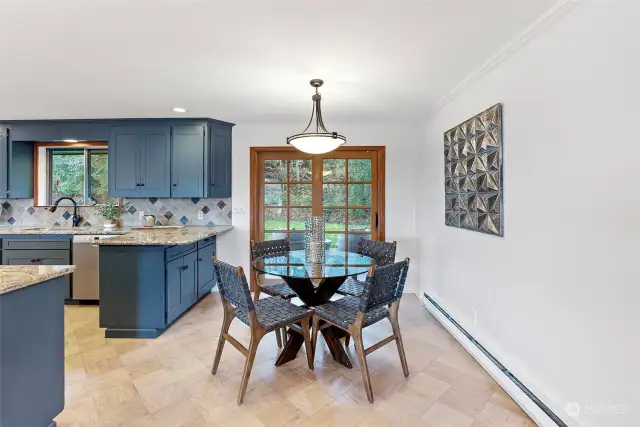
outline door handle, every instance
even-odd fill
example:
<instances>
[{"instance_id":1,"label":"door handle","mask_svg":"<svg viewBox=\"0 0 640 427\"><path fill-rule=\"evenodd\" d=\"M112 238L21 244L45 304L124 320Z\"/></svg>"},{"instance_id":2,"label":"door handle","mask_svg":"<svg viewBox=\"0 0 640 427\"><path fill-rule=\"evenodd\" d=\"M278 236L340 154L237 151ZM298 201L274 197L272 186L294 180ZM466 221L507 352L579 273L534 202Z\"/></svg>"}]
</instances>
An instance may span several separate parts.
<instances>
[{"instance_id":1,"label":"door handle","mask_svg":"<svg viewBox=\"0 0 640 427\"><path fill-rule=\"evenodd\" d=\"M378 217L378 213L376 213L375 218L375 226L377 230L378 228L379 222Z\"/></svg>"}]
</instances>

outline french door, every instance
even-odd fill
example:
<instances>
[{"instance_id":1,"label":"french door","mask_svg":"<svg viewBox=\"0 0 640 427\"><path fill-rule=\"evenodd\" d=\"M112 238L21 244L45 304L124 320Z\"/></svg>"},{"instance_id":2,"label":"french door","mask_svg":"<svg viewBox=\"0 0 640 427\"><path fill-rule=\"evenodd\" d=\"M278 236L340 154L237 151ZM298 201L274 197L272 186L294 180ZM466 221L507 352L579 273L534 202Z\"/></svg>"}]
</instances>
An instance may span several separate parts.
<instances>
[{"instance_id":1,"label":"french door","mask_svg":"<svg viewBox=\"0 0 640 427\"><path fill-rule=\"evenodd\" d=\"M252 204L251 209L252 226L251 231L252 239L257 241L289 238L293 249L303 249L305 219L310 216L324 216L326 220L326 249L354 252L361 237L379 240L384 239L384 147L355 147L343 148L321 155L310 155L288 147L256 147L251 149L252 158L251 167Z\"/></svg>"}]
</instances>

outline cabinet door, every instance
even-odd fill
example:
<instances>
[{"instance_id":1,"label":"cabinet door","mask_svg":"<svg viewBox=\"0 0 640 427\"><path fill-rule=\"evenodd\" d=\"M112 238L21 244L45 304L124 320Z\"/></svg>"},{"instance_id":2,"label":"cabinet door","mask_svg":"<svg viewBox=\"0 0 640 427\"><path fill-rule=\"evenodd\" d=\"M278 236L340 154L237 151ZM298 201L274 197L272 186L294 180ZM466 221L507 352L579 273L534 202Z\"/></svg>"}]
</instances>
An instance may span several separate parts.
<instances>
[{"instance_id":1,"label":"cabinet door","mask_svg":"<svg viewBox=\"0 0 640 427\"><path fill-rule=\"evenodd\" d=\"M8 167L8 133L5 127L0 126L0 198L4 198L8 197L7 193L8 189L8 178L9 174Z\"/></svg>"},{"instance_id":2,"label":"cabinet door","mask_svg":"<svg viewBox=\"0 0 640 427\"><path fill-rule=\"evenodd\" d=\"M222 198L231 197L231 176L232 154L232 148L231 144L232 130L230 126L216 124L211 126L210 133L211 142L210 147L210 161L209 165L210 169L209 174L210 178L209 193L209 197Z\"/></svg>"},{"instance_id":3,"label":"cabinet door","mask_svg":"<svg viewBox=\"0 0 640 427\"><path fill-rule=\"evenodd\" d=\"M170 128L167 126L155 127L143 128L140 135L142 142L141 173L142 178L140 197L170 197Z\"/></svg>"},{"instance_id":4,"label":"cabinet door","mask_svg":"<svg viewBox=\"0 0 640 427\"><path fill-rule=\"evenodd\" d=\"M170 323L178 317L182 313L181 309L182 305L181 292L181 288L183 271L183 258L179 258L166 264L166 292L167 296L166 300L167 308L167 323Z\"/></svg>"},{"instance_id":5,"label":"cabinet door","mask_svg":"<svg viewBox=\"0 0 640 427\"><path fill-rule=\"evenodd\" d=\"M171 197L203 197L204 193L203 189L204 181L203 173L204 165L204 127L200 126L176 126L172 128L172 151L171 149L172 176Z\"/></svg>"},{"instance_id":6,"label":"cabinet door","mask_svg":"<svg viewBox=\"0 0 640 427\"><path fill-rule=\"evenodd\" d=\"M112 197L138 197L141 190L140 164L141 150L141 142L137 129L133 127L117 127L112 129L108 152L109 162L108 161L109 172L108 176L109 184L109 195Z\"/></svg>"},{"instance_id":7,"label":"cabinet door","mask_svg":"<svg viewBox=\"0 0 640 427\"><path fill-rule=\"evenodd\" d=\"M198 255L196 251L187 255L183 259L183 263L185 268L183 271L182 280L181 297L184 304L183 312L196 302L197 298L198 259Z\"/></svg>"},{"instance_id":8,"label":"cabinet door","mask_svg":"<svg viewBox=\"0 0 640 427\"><path fill-rule=\"evenodd\" d=\"M31 250L2 250L2 265L41 265L41 251Z\"/></svg>"},{"instance_id":9,"label":"cabinet door","mask_svg":"<svg viewBox=\"0 0 640 427\"><path fill-rule=\"evenodd\" d=\"M207 294L212 289L215 284L214 277L214 270L212 258L215 254L215 244L214 244L198 249L198 298L201 298Z\"/></svg>"}]
</instances>

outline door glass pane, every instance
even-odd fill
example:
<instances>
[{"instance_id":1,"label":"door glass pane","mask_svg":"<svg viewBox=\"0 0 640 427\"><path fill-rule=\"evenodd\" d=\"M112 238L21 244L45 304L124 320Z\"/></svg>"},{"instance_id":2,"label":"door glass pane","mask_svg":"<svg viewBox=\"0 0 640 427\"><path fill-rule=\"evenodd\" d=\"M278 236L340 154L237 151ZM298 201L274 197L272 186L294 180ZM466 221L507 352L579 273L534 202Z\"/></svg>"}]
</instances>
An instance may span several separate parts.
<instances>
[{"instance_id":1,"label":"door glass pane","mask_svg":"<svg viewBox=\"0 0 640 427\"><path fill-rule=\"evenodd\" d=\"M346 159L323 159L323 182L344 182L346 178Z\"/></svg>"},{"instance_id":2,"label":"door glass pane","mask_svg":"<svg viewBox=\"0 0 640 427\"><path fill-rule=\"evenodd\" d=\"M323 184L323 206L346 206L346 184Z\"/></svg>"},{"instance_id":3,"label":"door glass pane","mask_svg":"<svg viewBox=\"0 0 640 427\"><path fill-rule=\"evenodd\" d=\"M286 233L284 232L266 232L264 235L264 240L274 240L285 239L286 237Z\"/></svg>"},{"instance_id":4,"label":"door glass pane","mask_svg":"<svg viewBox=\"0 0 640 427\"><path fill-rule=\"evenodd\" d=\"M348 180L351 181L371 181L371 159L349 159L348 162L349 175Z\"/></svg>"},{"instance_id":5,"label":"door glass pane","mask_svg":"<svg viewBox=\"0 0 640 427\"><path fill-rule=\"evenodd\" d=\"M287 208L264 208L264 231L273 231L286 230L286 214Z\"/></svg>"},{"instance_id":6,"label":"door glass pane","mask_svg":"<svg viewBox=\"0 0 640 427\"><path fill-rule=\"evenodd\" d=\"M70 197L80 204L84 204L85 174L85 165L84 150L52 150L51 157L51 204L61 197ZM63 204L68 205L70 202L65 201Z\"/></svg>"},{"instance_id":7,"label":"door glass pane","mask_svg":"<svg viewBox=\"0 0 640 427\"><path fill-rule=\"evenodd\" d=\"M345 231L346 225L346 209L323 209L323 215L325 219L325 231Z\"/></svg>"},{"instance_id":8,"label":"door glass pane","mask_svg":"<svg viewBox=\"0 0 640 427\"><path fill-rule=\"evenodd\" d=\"M325 246L325 250L330 249L342 251L345 251L345 234L337 233L327 233L325 237L328 242Z\"/></svg>"},{"instance_id":9,"label":"door glass pane","mask_svg":"<svg viewBox=\"0 0 640 427\"><path fill-rule=\"evenodd\" d=\"M312 184L290 184L290 206L312 206Z\"/></svg>"},{"instance_id":10,"label":"door glass pane","mask_svg":"<svg viewBox=\"0 0 640 427\"><path fill-rule=\"evenodd\" d=\"M370 231L371 223L371 209L349 209L348 211L349 225L349 231Z\"/></svg>"},{"instance_id":11,"label":"door glass pane","mask_svg":"<svg viewBox=\"0 0 640 427\"><path fill-rule=\"evenodd\" d=\"M267 206L285 206L287 203L287 184L265 184L264 193L264 204Z\"/></svg>"},{"instance_id":12,"label":"door glass pane","mask_svg":"<svg viewBox=\"0 0 640 427\"><path fill-rule=\"evenodd\" d=\"M349 206L371 206L372 203L371 198L371 184L349 184Z\"/></svg>"},{"instance_id":13,"label":"door glass pane","mask_svg":"<svg viewBox=\"0 0 640 427\"><path fill-rule=\"evenodd\" d=\"M294 182L303 182L308 181L309 183L312 179L312 160L295 160L289 161L289 181Z\"/></svg>"},{"instance_id":14,"label":"door glass pane","mask_svg":"<svg viewBox=\"0 0 640 427\"><path fill-rule=\"evenodd\" d=\"M104 203L109 199L108 190L108 154L106 150L89 150L90 156L90 168L91 172L90 193L90 197L98 203Z\"/></svg>"},{"instance_id":15,"label":"door glass pane","mask_svg":"<svg viewBox=\"0 0 640 427\"><path fill-rule=\"evenodd\" d=\"M366 239L371 239L371 235L369 234L349 234L348 245L348 252L355 252L357 248L359 242L362 237Z\"/></svg>"},{"instance_id":16,"label":"door glass pane","mask_svg":"<svg viewBox=\"0 0 640 427\"><path fill-rule=\"evenodd\" d=\"M304 232L291 232L289 235L290 244L291 250L303 250L304 248Z\"/></svg>"},{"instance_id":17,"label":"door glass pane","mask_svg":"<svg viewBox=\"0 0 640 427\"><path fill-rule=\"evenodd\" d=\"M305 222L306 218L310 217L312 214L311 208L289 208L289 230L305 230Z\"/></svg>"},{"instance_id":18,"label":"door glass pane","mask_svg":"<svg viewBox=\"0 0 640 427\"><path fill-rule=\"evenodd\" d=\"M287 182L287 175L286 160L264 160L264 180L267 182Z\"/></svg>"}]
</instances>

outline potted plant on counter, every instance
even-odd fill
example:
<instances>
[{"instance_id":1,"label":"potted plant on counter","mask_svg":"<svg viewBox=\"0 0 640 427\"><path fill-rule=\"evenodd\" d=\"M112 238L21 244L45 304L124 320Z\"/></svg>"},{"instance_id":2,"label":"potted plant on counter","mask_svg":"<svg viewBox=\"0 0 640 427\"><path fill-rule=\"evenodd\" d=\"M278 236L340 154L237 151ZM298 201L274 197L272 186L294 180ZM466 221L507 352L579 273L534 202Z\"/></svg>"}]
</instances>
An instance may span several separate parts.
<instances>
[{"instance_id":1,"label":"potted plant on counter","mask_svg":"<svg viewBox=\"0 0 640 427\"><path fill-rule=\"evenodd\" d=\"M96 210L97 214L101 216L105 219L104 226L106 228L111 228L116 227L121 216L125 211L129 203L124 204L124 205L120 203L119 199L111 198L104 203L96 205Z\"/></svg>"}]
</instances>

